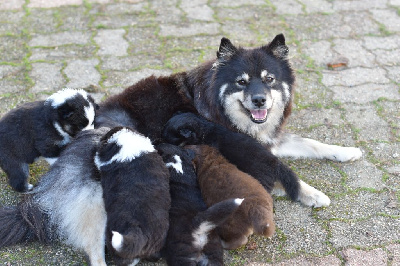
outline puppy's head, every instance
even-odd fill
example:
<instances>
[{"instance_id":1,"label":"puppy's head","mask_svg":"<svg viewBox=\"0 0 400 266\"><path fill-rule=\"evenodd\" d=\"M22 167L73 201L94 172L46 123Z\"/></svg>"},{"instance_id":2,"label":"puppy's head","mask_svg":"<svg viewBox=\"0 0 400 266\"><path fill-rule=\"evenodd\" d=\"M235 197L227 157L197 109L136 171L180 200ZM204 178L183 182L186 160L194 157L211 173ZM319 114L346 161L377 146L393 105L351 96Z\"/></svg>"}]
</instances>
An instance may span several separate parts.
<instances>
[{"instance_id":1,"label":"puppy's head","mask_svg":"<svg viewBox=\"0 0 400 266\"><path fill-rule=\"evenodd\" d=\"M99 106L94 101L92 97L86 93L86 91L79 89L78 90L67 88L50 95L45 102L45 106L48 107L48 116L50 120L61 134L65 134L73 137L80 131L94 128L94 123L95 113Z\"/></svg>"},{"instance_id":2,"label":"puppy's head","mask_svg":"<svg viewBox=\"0 0 400 266\"><path fill-rule=\"evenodd\" d=\"M108 165L114 162L120 163L129 162L140 156L145 153L154 152L155 150L149 139L129 128L125 127L115 127L102 137L98 150L95 157L95 162L96 166L99 170L103 166Z\"/></svg>"},{"instance_id":3,"label":"puppy's head","mask_svg":"<svg viewBox=\"0 0 400 266\"><path fill-rule=\"evenodd\" d=\"M275 37L272 42L262 47L251 49L237 48L226 38L222 39L213 68L213 88L216 97L225 114L233 124L243 131L250 127L256 127L268 123L277 123L283 117L285 108L289 106L291 102L292 88L294 81L294 74L287 60L288 48L286 45L284 36L281 34Z\"/></svg>"}]
</instances>

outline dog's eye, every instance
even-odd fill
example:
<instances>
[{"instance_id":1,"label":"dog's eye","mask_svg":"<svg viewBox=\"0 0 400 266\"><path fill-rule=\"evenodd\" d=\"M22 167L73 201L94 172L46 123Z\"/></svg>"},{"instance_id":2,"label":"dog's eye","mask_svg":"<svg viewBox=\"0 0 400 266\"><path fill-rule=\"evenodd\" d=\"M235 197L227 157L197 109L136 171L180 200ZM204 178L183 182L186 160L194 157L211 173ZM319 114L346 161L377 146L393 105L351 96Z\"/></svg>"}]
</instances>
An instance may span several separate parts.
<instances>
[{"instance_id":1,"label":"dog's eye","mask_svg":"<svg viewBox=\"0 0 400 266\"><path fill-rule=\"evenodd\" d=\"M237 79L237 84L243 86L247 84L247 81L243 79L239 79L238 81Z\"/></svg>"},{"instance_id":2,"label":"dog's eye","mask_svg":"<svg viewBox=\"0 0 400 266\"><path fill-rule=\"evenodd\" d=\"M274 78L270 76L266 76L268 77L265 77L265 82L266 82L270 83L274 81Z\"/></svg>"}]
</instances>

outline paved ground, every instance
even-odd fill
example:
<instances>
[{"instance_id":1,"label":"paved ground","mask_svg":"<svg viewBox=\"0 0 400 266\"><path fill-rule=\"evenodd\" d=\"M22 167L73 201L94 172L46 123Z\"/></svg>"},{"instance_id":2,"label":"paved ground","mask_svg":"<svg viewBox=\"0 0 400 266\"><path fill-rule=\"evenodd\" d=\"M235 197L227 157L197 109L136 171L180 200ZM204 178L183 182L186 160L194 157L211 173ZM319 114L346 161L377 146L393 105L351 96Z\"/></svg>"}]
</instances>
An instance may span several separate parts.
<instances>
[{"instance_id":1,"label":"paved ground","mask_svg":"<svg viewBox=\"0 0 400 266\"><path fill-rule=\"evenodd\" d=\"M226 262L230 265L400 265L400 161L400 0L236 0L156 0L152 1L130 0L122 1L102 0L0 0L0 111L1 115L20 103L45 98L53 92L65 86L87 88L100 100L119 91L148 74L166 74L190 68L214 56L222 35L231 38L234 43L246 46L258 46L266 43L283 31L290 46L291 60L296 70L298 83L295 109L287 130L328 143L361 147L365 156L355 163L307 160L285 160L303 179L329 195L332 200L331 207L315 210L277 197L275 203L277 232L271 240L254 236L246 247L226 253ZM78 265L86 263L83 254L61 245L48 247L35 243L0 250L0 265ZM13 204L19 197L6 186L5 176L1 172L0 189L0 204ZM340 55L348 59L347 67L329 69L326 64L334 63ZM32 176L37 179L47 166L37 163L32 170Z\"/></svg>"}]
</instances>

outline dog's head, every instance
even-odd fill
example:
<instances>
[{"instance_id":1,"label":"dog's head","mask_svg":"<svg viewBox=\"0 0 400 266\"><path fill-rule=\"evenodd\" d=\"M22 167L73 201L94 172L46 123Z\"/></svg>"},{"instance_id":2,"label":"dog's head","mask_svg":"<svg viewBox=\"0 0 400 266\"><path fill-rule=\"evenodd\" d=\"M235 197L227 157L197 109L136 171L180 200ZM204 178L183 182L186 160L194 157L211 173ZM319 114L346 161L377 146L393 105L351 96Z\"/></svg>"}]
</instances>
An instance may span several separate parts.
<instances>
[{"instance_id":1,"label":"dog's head","mask_svg":"<svg viewBox=\"0 0 400 266\"><path fill-rule=\"evenodd\" d=\"M98 105L94 101L92 97L86 93L86 91L80 89L78 90L66 88L55 93L48 97L44 105L48 107L47 111L49 122L50 120L61 134L73 137L80 131L94 128L94 121L96 110L98 109Z\"/></svg>"},{"instance_id":2,"label":"dog's head","mask_svg":"<svg viewBox=\"0 0 400 266\"><path fill-rule=\"evenodd\" d=\"M213 66L213 74L212 85L215 95L224 113L233 124L241 131L248 132L250 128L254 128L258 126L264 127L269 124L273 128L282 123L284 113L291 103L292 95L292 89L294 82L294 74L287 59L288 53L288 47L286 46L284 36L281 34L275 37L272 42L264 46L258 48L250 49L239 48L234 46L229 39L222 38L220 46L217 54L217 58Z\"/></svg>"}]
</instances>

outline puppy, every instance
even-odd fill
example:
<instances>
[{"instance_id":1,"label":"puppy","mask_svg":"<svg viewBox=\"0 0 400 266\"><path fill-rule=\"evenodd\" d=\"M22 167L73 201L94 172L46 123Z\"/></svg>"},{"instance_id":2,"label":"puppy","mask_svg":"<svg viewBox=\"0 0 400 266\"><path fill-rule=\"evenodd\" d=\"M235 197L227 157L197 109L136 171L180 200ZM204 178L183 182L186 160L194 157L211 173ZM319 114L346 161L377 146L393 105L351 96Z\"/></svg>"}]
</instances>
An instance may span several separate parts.
<instances>
[{"instance_id":1,"label":"puppy","mask_svg":"<svg viewBox=\"0 0 400 266\"><path fill-rule=\"evenodd\" d=\"M95 127L94 122L96 105L92 97L87 94L84 90L64 89L52 95L45 101L38 101L24 104L18 108L12 110L3 117L0 121L0 165L9 178L9 183L12 188L19 192L23 192L31 190L34 187L28 183L29 173L29 164L33 163L35 159L41 156L45 157L51 165L59 155L61 151L79 131Z\"/></svg>"},{"instance_id":2,"label":"puppy","mask_svg":"<svg viewBox=\"0 0 400 266\"><path fill-rule=\"evenodd\" d=\"M169 224L168 219L168 213L170 206L169 181L169 172L148 138L126 127L116 127L106 134L102 139L94 160L97 168L99 169L107 218L106 239L107 246L113 256L115 262L120 265L136 264L140 258L152 257L162 249L166 238Z\"/></svg>"},{"instance_id":3,"label":"puppy","mask_svg":"<svg viewBox=\"0 0 400 266\"><path fill-rule=\"evenodd\" d=\"M200 116L190 113L183 113L175 116L168 121L164 129L163 136L166 141L176 145L183 144L206 144L217 148L222 155L242 171L247 173L259 181L269 193L274 187L275 182L282 185L291 200L295 201L298 200L308 206L320 207L329 205L330 201L328 197L314 188L301 181L291 169L282 162L260 143L256 140L244 134L233 132L220 125L208 121Z\"/></svg>"},{"instance_id":4,"label":"puppy","mask_svg":"<svg viewBox=\"0 0 400 266\"><path fill-rule=\"evenodd\" d=\"M228 198L244 198L243 202L233 216L229 218L226 222L217 228L217 231L222 240L222 246L226 249L235 249L247 243L249 236L254 233L269 237L273 235L275 231L275 224L273 218L273 201L270 195L256 179L241 171L235 166L227 161L216 149L206 145L200 145L198 146L188 146L188 148L196 152L196 156L194 160L199 184L205 202L209 206Z\"/></svg>"},{"instance_id":5,"label":"puppy","mask_svg":"<svg viewBox=\"0 0 400 266\"><path fill-rule=\"evenodd\" d=\"M168 265L174 265L178 266L189 265L223 265L223 250L220 239L214 228L222 224L234 213L241 203L243 199L230 199L219 202L207 209L207 207L202 198L200 190L197 181L196 173L192 161L195 155L194 152L169 144L161 144L156 147L170 171L170 191L171 195L170 224L166 244L163 251L163 256L166 258Z\"/></svg>"}]
</instances>

